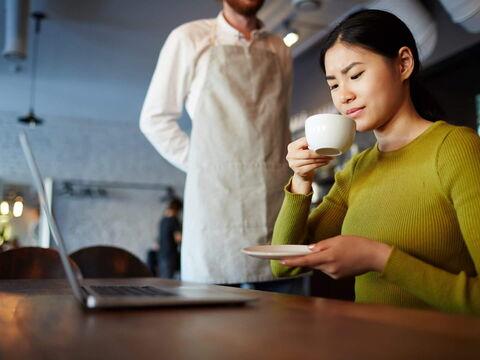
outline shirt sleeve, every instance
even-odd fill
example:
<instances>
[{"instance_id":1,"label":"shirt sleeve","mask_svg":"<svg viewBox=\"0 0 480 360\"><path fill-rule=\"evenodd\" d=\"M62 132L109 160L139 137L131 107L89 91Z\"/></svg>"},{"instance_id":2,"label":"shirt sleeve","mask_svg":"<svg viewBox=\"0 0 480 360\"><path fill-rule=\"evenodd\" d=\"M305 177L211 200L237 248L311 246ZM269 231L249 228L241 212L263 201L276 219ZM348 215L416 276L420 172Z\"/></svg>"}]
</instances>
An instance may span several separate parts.
<instances>
[{"instance_id":1,"label":"shirt sleeve","mask_svg":"<svg viewBox=\"0 0 480 360\"><path fill-rule=\"evenodd\" d=\"M462 235L476 270L476 274L468 274L464 271L454 274L431 265L395 248L386 264L383 275L386 280L393 282L402 287L425 302L438 309L449 312L480 314L480 253L480 192L480 138L471 130L459 127L451 131L447 136L439 150L437 160L437 172L443 191L454 207Z\"/></svg>"},{"instance_id":2,"label":"shirt sleeve","mask_svg":"<svg viewBox=\"0 0 480 360\"><path fill-rule=\"evenodd\" d=\"M272 244L276 245L293 244L308 244L320 241L340 234L343 222L348 206L348 197L351 180L357 157L355 157L348 162L344 169L338 172L335 177L335 182L329 192L323 199L320 205L310 213L310 208L312 193L306 195L290 193L291 183L291 179L285 188L285 198L275 224L273 233ZM276 277L294 276L304 271L304 269L298 268L292 268L281 265L279 261L271 260L271 267L272 272Z\"/></svg>"},{"instance_id":3,"label":"shirt sleeve","mask_svg":"<svg viewBox=\"0 0 480 360\"><path fill-rule=\"evenodd\" d=\"M187 162L189 147L189 136L179 127L178 120L182 112L184 103L189 91L192 80L195 57L195 48L193 42L181 27L174 30L167 39L161 51L143 106L140 117L140 129L155 148L165 159L183 171L187 171Z\"/></svg>"}]
</instances>

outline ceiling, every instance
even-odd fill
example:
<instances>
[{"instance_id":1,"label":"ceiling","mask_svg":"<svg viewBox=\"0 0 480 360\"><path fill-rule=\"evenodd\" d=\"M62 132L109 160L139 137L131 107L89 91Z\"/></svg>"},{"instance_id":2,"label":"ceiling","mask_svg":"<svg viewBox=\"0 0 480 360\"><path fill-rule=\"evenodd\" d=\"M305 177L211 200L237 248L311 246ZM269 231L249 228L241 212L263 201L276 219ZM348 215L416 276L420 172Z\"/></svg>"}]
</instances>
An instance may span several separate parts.
<instances>
[{"instance_id":1,"label":"ceiling","mask_svg":"<svg viewBox=\"0 0 480 360\"><path fill-rule=\"evenodd\" d=\"M306 50L326 32L333 22L343 17L346 13L350 12L364 4L371 2L371 0L324 0L318 1L319 5L316 9L308 10L302 10L294 5L294 1L290 0L275 0L273 1L267 1L265 5L262 9L259 16L265 21L266 26L269 30L278 33L281 37L288 32L287 28L295 30L300 36L299 41L292 48L292 53L295 58Z\"/></svg>"},{"instance_id":2,"label":"ceiling","mask_svg":"<svg viewBox=\"0 0 480 360\"><path fill-rule=\"evenodd\" d=\"M168 33L179 24L198 19L216 17L221 7L216 0L143 0L139 1L125 0L31 0L30 11L44 11L48 17L43 23L40 38L37 79L35 112L43 119L55 118L79 121L88 119L114 122L120 124L136 124L150 78L155 66L159 51ZM291 24L302 36L294 48L294 55L309 47L308 40L352 8L367 1L357 0L323 0L318 10L309 12L301 11L294 15L294 8L290 0L267 0L259 15L265 23L267 28L282 35L285 31L284 20L291 18ZM0 121L22 115L28 111L31 65L31 55L26 61L15 63L0 57ZM0 49L3 50L5 25L4 5L0 7ZM30 20L30 48L32 41L33 24Z\"/></svg>"}]
</instances>

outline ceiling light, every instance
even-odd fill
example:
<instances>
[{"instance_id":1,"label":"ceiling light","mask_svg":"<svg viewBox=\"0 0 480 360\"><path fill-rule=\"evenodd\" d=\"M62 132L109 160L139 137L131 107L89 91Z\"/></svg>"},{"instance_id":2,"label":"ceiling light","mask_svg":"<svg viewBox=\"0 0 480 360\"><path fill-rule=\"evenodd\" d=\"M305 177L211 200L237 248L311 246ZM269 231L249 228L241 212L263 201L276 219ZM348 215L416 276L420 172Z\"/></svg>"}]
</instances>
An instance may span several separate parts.
<instances>
[{"instance_id":1,"label":"ceiling light","mask_svg":"<svg viewBox=\"0 0 480 360\"><path fill-rule=\"evenodd\" d=\"M293 46L299 39L299 34L295 27L292 26L292 21L294 17L288 17L283 23L283 27L286 35L284 35L283 40L286 46L289 47Z\"/></svg>"},{"instance_id":2,"label":"ceiling light","mask_svg":"<svg viewBox=\"0 0 480 360\"><path fill-rule=\"evenodd\" d=\"M26 59L27 49L28 14L29 12L29 0L5 0L5 37L3 55L6 59L15 61Z\"/></svg>"},{"instance_id":3,"label":"ceiling light","mask_svg":"<svg viewBox=\"0 0 480 360\"><path fill-rule=\"evenodd\" d=\"M289 47L293 46L299 39L299 36L297 32L293 31L290 32L284 36L283 40L286 46Z\"/></svg>"},{"instance_id":4,"label":"ceiling light","mask_svg":"<svg viewBox=\"0 0 480 360\"><path fill-rule=\"evenodd\" d=\"M12 212L14 217L21 217L21 216L23 212L23 202L20 200L16 200L13 206L13 208Z\"/></svg>"},{"instance_id":5,"label":"ceiling light","mask_svg":"<svg viewBox=\"0 0 480 360\"><path fill-rule=\"evenodd\" d=\"M3 215L8 215L9 213L9 203L6 201L2 201L0 204L0 214Z\"/></svg>"},{"instance_id":6,"label":"ceiling light","mask_svg":"<svg viewBox=\"0 0 480 360\"><path fill-rule=\"evenodd\" d=\"M40 12L35 12L31 14L35 21L35 33L33 47L32 62L30 94L30 108L29 113L25 116L17 118L19 122L29 125L33 127L42 123L44 121L36 116L34 111L35 99L35 94L36 72L37 64L38 48L39 36L41 28L41 21L45 18L45 14Z\"/></svg>"}]
</instances>

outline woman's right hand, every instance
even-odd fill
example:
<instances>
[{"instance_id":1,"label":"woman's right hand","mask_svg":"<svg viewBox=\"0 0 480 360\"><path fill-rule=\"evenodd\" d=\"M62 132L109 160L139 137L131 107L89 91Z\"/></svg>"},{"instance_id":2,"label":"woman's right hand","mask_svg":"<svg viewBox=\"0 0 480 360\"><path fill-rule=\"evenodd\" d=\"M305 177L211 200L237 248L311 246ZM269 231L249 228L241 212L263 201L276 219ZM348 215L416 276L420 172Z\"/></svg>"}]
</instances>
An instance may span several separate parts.
<instances>
[{"instance_id":1,"label":"woman's right hand","mask_svg":"<svg viewBox=\"0 0 480 360\"><path fill-rule=\"evenodd\" d=\"M308 149L308 145L305 136L290 143L287 148L288 152L286 158L290 167L294 173L291 191L294 193L308 194L311 190L311 185L313 181L314 171L318 168L327 165L332 159L331 157L319 155L315 151Z\"/></svg>"}]
</instances>

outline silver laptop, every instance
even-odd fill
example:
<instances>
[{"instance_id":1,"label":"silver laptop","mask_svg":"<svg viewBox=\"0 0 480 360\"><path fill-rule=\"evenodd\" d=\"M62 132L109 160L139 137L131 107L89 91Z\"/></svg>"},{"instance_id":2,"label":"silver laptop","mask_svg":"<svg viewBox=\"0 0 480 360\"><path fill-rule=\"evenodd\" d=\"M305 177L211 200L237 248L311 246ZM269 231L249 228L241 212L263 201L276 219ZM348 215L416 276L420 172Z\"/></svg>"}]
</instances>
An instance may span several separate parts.
<instances>
[{"instance_id":1,"label":"silver laptop","mask_svg":"<svg viewBox=\"0 0 480 360\"><path fill-rule=\"evenodd\" d=\"M26 134L22 131L19 135L20 142L37 190L41 206L47 219L53 238L57 244L62 263L69 283L76 298L85 307L89 309L102 308L135 307L199 305L241 305L257 299L255 297L232 294L220 287L215 288L200 284L159 286L139 286L138 282L134 285L100 285L94 286L83 283L81 279L77 279L72 268L67 255L64 242L54 217L46 201L46 195L41 176Z\"/></svg>"}]
</instances>

